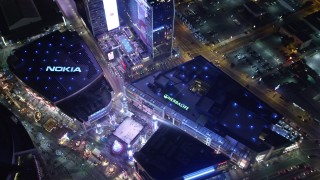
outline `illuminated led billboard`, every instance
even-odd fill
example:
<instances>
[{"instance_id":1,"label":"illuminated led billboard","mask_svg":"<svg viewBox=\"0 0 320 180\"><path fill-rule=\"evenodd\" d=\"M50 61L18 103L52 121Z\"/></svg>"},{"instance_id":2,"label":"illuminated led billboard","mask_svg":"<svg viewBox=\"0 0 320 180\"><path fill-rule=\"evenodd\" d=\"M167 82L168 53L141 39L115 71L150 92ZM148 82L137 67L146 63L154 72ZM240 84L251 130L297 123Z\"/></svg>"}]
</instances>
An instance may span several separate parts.
<instances>
[{"instance_id":1,"label":"illuminated led billboard","mask_svg":"<svg viewBox=\"0 0 320 180\"><path fill-rule=\"evenodd\" d=\"M108 31L119 27L119 19L118 15L117 4L116 0L103 0L104 8L107 24Z\"/></svg>"},{"instance_id":2,"label":"illuminated led billboard","mask_svg":"<svg viewBox=\"0 0 320 180\"><path fill-rule=\"evenodd\" d=\"M114 59L114 55L113 51L110 52L106 55L108 56L108 60L113 60Z\"/></svg>"}]
</instances>

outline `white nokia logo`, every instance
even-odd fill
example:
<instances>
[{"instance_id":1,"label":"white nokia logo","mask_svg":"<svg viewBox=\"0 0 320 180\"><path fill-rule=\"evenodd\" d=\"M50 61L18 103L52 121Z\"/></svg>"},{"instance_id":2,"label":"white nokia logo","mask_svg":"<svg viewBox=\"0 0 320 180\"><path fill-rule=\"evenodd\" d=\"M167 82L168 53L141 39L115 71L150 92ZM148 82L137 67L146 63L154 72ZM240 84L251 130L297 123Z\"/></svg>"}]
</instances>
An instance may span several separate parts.
<instances>
[{"instance_id":1,"label":"white nokia logo","mask_svg":"<svg viewBox=\"0 0 320 180\"><path fill-rule=\"evenodd\" d=\"M47 66L46 69L46 71L57 72L81 72L81 71L80 67L72 67L56 66Z\"/></svg>"}]
</instances>

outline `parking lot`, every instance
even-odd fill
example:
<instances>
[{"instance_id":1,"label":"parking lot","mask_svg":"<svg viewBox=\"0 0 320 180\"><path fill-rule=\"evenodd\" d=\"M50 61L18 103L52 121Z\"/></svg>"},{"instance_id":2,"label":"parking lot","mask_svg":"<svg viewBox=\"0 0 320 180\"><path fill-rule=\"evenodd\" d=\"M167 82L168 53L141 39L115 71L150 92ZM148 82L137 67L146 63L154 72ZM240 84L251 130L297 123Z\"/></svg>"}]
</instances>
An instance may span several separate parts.
<instances>
[{"instance_id":1,"label":"parking lot","mask_svg":"<svg viewBox=\"0 0 320 180\"><path fill-rule=\"evenodd\" d=\"M262 4L262 6L266 11L268 13L273 17L275 17L279 18L279 20L284 16L294 11L289 11L291 10L287 9L280 5L281 4L277 1L269 2L267 1ZM294 9L297 10L297 9L298 8Z\"/></svg>"},{"instance_id":2,"label":"parking lot","mask_svg":"<svg viewBox=\"0 0 320 180\"><path fill-rule=\"evenodd\" d=\"M245 0L226 0L217 2L209 1L203 1L203 3L197 3L197 2L181 5L177 7L177 15L179 18L179 12L182 16L181 21L187 22L186 25L190 24L189 27L193 32L196 37L201 41L205 42L207 41L211 43L218 43L235 35L240 34L245 30L247 24L240 24L236 17L236 12L234 12L236 7L239 6L245 2Z\"/></svg>"},{"instance_id":3,"label":"parking lot","mask_svg":"<svg viewBox=\"0 0 320 180\"><path fill-rule=\"evenodd\" d=\"M211 43L216 44L220 42L236 36L248 34L252 32L255 29L274 21L281 23L283 17L293 12L285 8L279 3L276 1L268 3L258 2L256 8L261 9L261 14L255 15L248 11L247 4L252 2L247 0L226 0L216 1L204 0L200 2L195 2L181 3L177 7L177 17L190 28L197 39L203 43Z\"/></svg>"},{"instance_id":4,"label":"parking lot","mask_svg":"<svg viewBox=\"0 0 320 180\"><path fill-rule=\"evenodd\" d=\"M272 35L267 37L263 39L255 41L248 45L240 48L234 51L227 55L227 58L230 62L231 66L240 71L245 73L250 77L255 78L260 76L266 73L270 73L273 69L279 68L280 65L285 62L285 58L283 54L279 50L281 47L281 36L277 34Z\"/></svg>"},{"instance_id":5,"label":"parking lot","mask_svg":"<svg viewBox=\"0 0 320 180\"><path fill-rule=\"evenodd\" d=\"M315 53L310 56L309 56L305 58L306 60L307 65L315 71L316 71L319 76L320 74L320 51L316 51Z\"/></svg>"}]
</instances>

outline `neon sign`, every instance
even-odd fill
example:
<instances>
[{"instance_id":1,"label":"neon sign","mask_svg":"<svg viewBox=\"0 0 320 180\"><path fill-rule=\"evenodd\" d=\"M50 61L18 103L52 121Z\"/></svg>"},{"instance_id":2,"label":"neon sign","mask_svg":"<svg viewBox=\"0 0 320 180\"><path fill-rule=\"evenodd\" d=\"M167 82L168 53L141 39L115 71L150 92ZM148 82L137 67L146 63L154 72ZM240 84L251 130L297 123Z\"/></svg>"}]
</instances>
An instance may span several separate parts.
<instances>
[{"instance_id":1,"label":"neon sign","mask_svg":"<svg viewBox=\"0 0 320 180\"><path fill-rule=\"evenodd\" d=\"M205 168L194 172L183 176L183 179L186 180L191 180L199 178L199 177L207 175L216 171L214 167L215 166L211 166L206 168Z\"/></svg>"},{"instance_id":2,"label":"neon sign","mask_svg":"<svg viewBox=\"0 0 320 180\"><path fill-rule=\"evenodd\" d=\"M81 72L81 71L80 67L72 67L56 66L47 66L46 69L46 71L55 72Z\"/></svg>"},{"instance_id":3,"label":"neon sign","mask_svg":"<svg viewBox=\"0 0 320 180\"><path fill-rule=\"evenodd\" d=\"M185 110L188 110L190 108L188 106L184 104L173 98L167 94L164 94L163 98L166 99L167 99L178 106Z\"/></svg>"}]
</instances>

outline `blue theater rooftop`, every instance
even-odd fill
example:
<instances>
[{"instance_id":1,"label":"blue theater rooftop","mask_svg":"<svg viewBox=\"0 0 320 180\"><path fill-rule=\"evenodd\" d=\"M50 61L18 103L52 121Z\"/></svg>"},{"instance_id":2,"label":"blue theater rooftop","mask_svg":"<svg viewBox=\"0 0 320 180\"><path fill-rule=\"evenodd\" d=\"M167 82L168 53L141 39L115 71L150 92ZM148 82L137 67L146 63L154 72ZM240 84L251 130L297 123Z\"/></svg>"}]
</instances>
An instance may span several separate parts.
<instances>
[{"instance_id":1,"label":"blue theater rooftop","mask_svg":"<svg viewBox=\"0 0 320 180\"><path fill-rule=\"evenodd\" d=\"M269 148L258 137L264 132L270 130L272 125L284 117L276 111L223 72L201 56L199 56L190 61L165 72L159 72L133 82L131 85L148 95L187 118L208 129L224 137L227 135L235 139L250 148L256 151L263 151ZM275 142L269 140L269 144L280 144ZM279 139L286 143L286 141L279 135ZM276 137L273 141L277 141Z\"/></svg>"},{"instance_id":2,"label":"blue theater rooftop","mask_svg":"<svg viewBox=\"0 0 320 180\"><path fill-rule=\"evenodd\" d=\"M102 75L102 71L88 47L77 34L76 32L71 32L67 31L62 33L56 31L18 49L14 53L14 55L8 58L8 62L9 66L19 79L54 103L58 102L67 97L80 90Z\"/></svg>"},{"instance_id":3,"label":"blue theater rooftop","mask_svg":"<svg viewBox=\"0 0 320 180\"><path fill-rule=\"evenodd\" d=\"M35 91L43 96L55 105L61 109L64 113L81 121L94 121L104 116L110 108L111 104L111 93L112 89L108 81L104 78L102 70L88 47L76 32L71 32L67 31L62 33L56 31L20 48L13 53L15 54L8 58L8 63L10 68L17 77L26 85L30 87Z\"/></svg>"}]
</instances>

